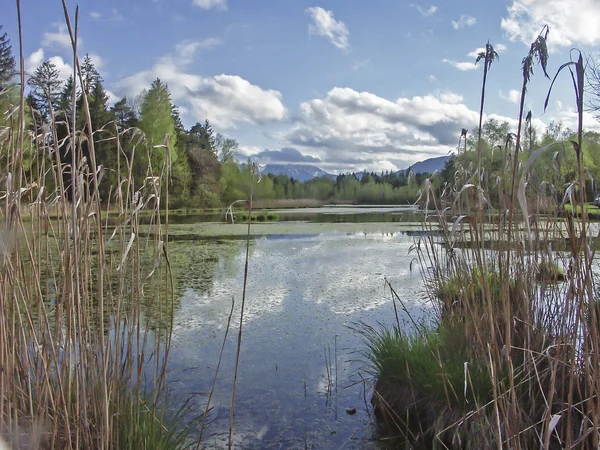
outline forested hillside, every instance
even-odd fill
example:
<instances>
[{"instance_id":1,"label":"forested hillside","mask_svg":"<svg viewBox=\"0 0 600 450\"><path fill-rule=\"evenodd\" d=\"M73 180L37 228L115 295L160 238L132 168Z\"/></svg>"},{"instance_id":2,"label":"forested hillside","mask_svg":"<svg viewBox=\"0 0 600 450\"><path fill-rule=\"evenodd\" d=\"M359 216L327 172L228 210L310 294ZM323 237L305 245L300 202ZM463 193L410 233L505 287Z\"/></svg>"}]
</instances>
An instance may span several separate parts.
<instances>
[{"instance_id":1,"label":"forested hillside","mask_svg":"<svg viewBox=\"0 0 600 450\"><path fill-rule=\"evenodd\" d=\"M168 85L157 78L136 98L123 97L111 106L101 75L87 54L82 62L83 88L79 89L75 103L77 133L87 133L89 126L96 139L95 162L101 180L99 189L104 203L112 202L117 173L126 174L131 166L135 184L138 188L147 185L169 166L170 170L169 198L171 207L220 207L248 196L251 177L248 163L237 161L238 142L214 131L209 117L186 129L181 120L177 106L173 103ZM302 181L286 175L266 174L254 190L254 198L264 200L295 199L314 199L327 202L398 204L414 203L419 197L430 174L408 171L388 171L320 177ZM72 123L72 76L61 82L57 67L47 59L27 79L28 126L32 136L47 147L49 160L70 166L71 158L66 138L72 133L68 124ZM481 165L483 178L492 190L497 188L493 179L509 161L515 136L508 123L489 118L482 126ZM432 177L430 186L439 194L451 186L458 187L454 180L464 178L461 183L468 183L478 167L476 135L465 130L457 130L457 149L443 170ZM552 171L560 184L574 181L576 163L574 153L557 150L539 156L530 178L529 189L535 189L536 173ZM573 132L559 124L552 123L541 137L529 122L522 132L525 151L519 156L523 161L535 148L570 138ZM592 131L585 133L583 150L584 162L592 189L587 190L591 199L596 192L594 181L600 174L600 135ZM14 90L12 99L18 95L14 81L15 63L8 40L4 35L0 66L0 81L5 90ZM88 124L81 113L85 101L89 106L91 120ZM88 156L87 143L82 139L77 150ZM53 140L59 141L60 155L52 155ZM70 176L68 170L63 181L68 195ZM57 187L61 180L48 179L47 187ZM33 155L24 154L26 168ZM92 162L88 157L84 160L91 166Z\"/></svg>"}]
</instances>

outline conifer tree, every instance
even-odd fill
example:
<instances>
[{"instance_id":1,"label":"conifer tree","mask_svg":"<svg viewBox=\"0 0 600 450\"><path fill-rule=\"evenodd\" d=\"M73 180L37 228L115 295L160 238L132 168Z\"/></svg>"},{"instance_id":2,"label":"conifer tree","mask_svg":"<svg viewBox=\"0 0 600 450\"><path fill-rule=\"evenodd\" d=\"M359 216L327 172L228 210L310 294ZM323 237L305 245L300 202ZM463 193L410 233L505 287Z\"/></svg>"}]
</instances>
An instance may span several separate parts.
<instances>
[{"instance_id":1,"label":"conifer tree","mask_svg":"<svg viewBox=\"0 0 600 450\"><path fill-rule=\"evenodd\" d=\"M111 107L111 113L115 119L117 126L120 131L133 127L137 125L138 119L136 112L129 102L128 97L123 97Z\"/></svg>"},{"instance_id":2,"label":"conifer tree","mask_svg":"<svg viewBox=\"0 0 600 450\"><path fill-rule=\"evenodd\" d=\"M83 82L83 90L88 95L94 90L96 83L103 81L93 63L90 55L86 53L86 54L81 65L81 70Z\"/></svg>"},{"instance_id":3,"label":"conifer tree","mask_svg":"<svg viewBox=\"0 0 600 450\"><path fill-rule=\"evenodd\" d=\"M12 52L12 48L6 32L0 35L0 91L6 87L11 82L15 72L15 60ZM0 33L3 27L0 24Z\"/></svg>"},{"instance_id":4,"label":"conifer tree","mask_svg":"<svg viewBox=\"0 0 600 450\"><path fill-rule=\"evenodd\" d=\"M44 61L36 70L33 75L28 79L28 84L32 89L32 96L35 100L40 115L43 120L48 120L49 116L50 106L55 109L60 99L63 84L59 78L59 73L55 65L49 61Z\"/></svg>"},{"instance_id":5,"label":"conifer tree","mask_svg":"<svg viewBox=\"0 0 600 450\"><path fill-rule=\"evenodd\" d=\"M71 118L72 103L73 78L71 74L65 82L61 91L58 97L58 100L56 105L58 112L68 120Z\"/></svg>"}]
</instances>

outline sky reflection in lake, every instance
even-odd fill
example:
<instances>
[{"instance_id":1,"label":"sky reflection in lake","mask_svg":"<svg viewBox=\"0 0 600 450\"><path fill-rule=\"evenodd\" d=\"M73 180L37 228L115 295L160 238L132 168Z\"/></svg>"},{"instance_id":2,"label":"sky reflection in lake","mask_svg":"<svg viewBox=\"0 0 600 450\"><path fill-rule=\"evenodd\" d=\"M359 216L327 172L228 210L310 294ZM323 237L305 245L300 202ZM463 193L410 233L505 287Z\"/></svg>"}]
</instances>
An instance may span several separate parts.
<instances>
[{"instance_id":1,"label":"sky reflection in lake","mask_svg":"<svg viewBox=\"0 0 600 450\"><path fill-rule=\"evenodd\" d=\"M240 448L323 448L368 448L377 445L366 438L372 433L364 400L364 387L360 382L359 372L364 375L364 365L357 351L364 348L360 336L348 327L360 320L372 325L395 322L389 291L385 290L384 279L389 279L417 322L424 318L428 309L419 272L408 270L414 256L407 253L415 238L402 233L332 233L317 235L274 235L251 241L249 271L240 372L236 400L235 432ZM171 356L170 373L171 385L176 395L209 391L233 298L235 299L234 325L229 337L211 413L206 448L220 447L226 439L242 289L245 252L245 242L239 240L201 241L170 243L171 254L185 254L174 271L181 300L174 319L174 346ZM206 395L196 397L198 409L205 405ZM357 408L357 415L347 415L345 408ZM410 321L404 314L400 319L408 328ZM207 273L203 258L209 263L211 274Z\"/></svg>"}]
</instances>

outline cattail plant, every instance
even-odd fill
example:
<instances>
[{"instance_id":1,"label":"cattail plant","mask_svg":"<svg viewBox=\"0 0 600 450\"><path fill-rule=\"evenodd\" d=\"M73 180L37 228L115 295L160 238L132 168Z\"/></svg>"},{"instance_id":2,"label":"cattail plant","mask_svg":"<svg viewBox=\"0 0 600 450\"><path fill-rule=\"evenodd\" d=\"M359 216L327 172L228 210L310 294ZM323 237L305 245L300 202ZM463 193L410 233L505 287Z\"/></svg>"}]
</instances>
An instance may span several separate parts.
<instances>
[{"instance_id":1,"label":"cattail plant","mask_svg":"<svg viewBox=\"0 0 600 450\"><path fill-rule=\"evenodd\" d=\"M461 142L463 142L464 145L463 150L465 153L467 150L467 136L468 130L464 128L462 128L457 149L460 153Z\"/></svg>"},{"instance_id":2,"label":"cattail plant","mask_svg":"<svg viewBox=\"0 0 600 450\"><path fill-rule=\"evenodd\" d=\"M475 63L476 65L479 61L483 61L484 66L483 71L483 79L482 83L480 107L478 129L477 152L477 175L478 181L477 185L480 186L481 178L481 145L482 123L484 106L487 75L492 63L500 57L488 40L484 50L478 53ZM465 137L466 139L466 132Z\"/></svg>"},{"instance_id":3,"label":"cattail plant","mask_svg":"<svg viewBox=\"0 0 600 450\"><path fill-rule=\"evenodd\" d=\"M549 78L547 71L548 52L546 43L549 31L548 26L544 26L542 30L536 39L531 45L528 54L522 59L522 73L523 79L520 97L518 121L518 125L515 142L515 149L513 157L513 170L511 182L511 199L510 210L513 211L516 192L515 187L518 165L518 157L521 146L523 116L527 86L533 73L533 68L536 61L539 63L546 78Z\"/></svg>"},{"instance_id":4,"label":"cattail plant","mask_svg":"<svg viewBox=\"0 0 600 450\"><path fill-rule=\"evenodd\" d=\"M570 141L553 143L531 151L527 159L520 158L521 149L524 98L536 61L546 74L548 57L546 43L549 29L545 26L523 61L523 81L517 133L508 135L504 147L504 163L497 175L495 202L500 206L495 219L483 225L471 211L462 211L449 222L444 214L439 214L439 228L425 225L440 234L421 237L414 247L435 312L436 324L428 329L419 328L412 334L395 326L388 330L366 329L367 352L376 381L372 404L392 432L391 441L399 447L424 448L598 448L600 441L600 405L598 288L593 279L593 262L595 247L586 213L583 118L585 69L582 54L561 66L558 73L569 69L575 90L578 118L577 135ZM538 173L539 191L571 201L575 215L549 210L544 217L538 212L533 230L529 221L527 205L536 199L527 197L528 174L541 154L559 148L547 171ZM471 180L476 170L458 161L454 188L457 204L475 188ZM562 169L559 160L563 150L575 152L577 167L576 179L566 187L555 182ZM529 138L531 148L531 118L528 114Z\"/></svg>"},{"instance_id":5,"label":"cattail plant","mask_svg":"<svg viewBox=\"0 0 600 450\"><path fill-rule=\"evenodd\" d=\"M590 245L587 215L585 208L586 193L585 178L585 168L583 164L583 125L585 78L585 66L581 52L574 50L578 57L563 64L558 70L552 82L544 105L546 109L555 82L559 74L565 69L569 70L573 84L578 116L577 138L569 142L575 152L577 163L577 184L578 192L576 206L579 210L579 223L575 223L569 215L568 230L571 261L570 265L569 290L573 293L565 305L563 315L570 318L569 329L565 331L582 355L578 358L576 354L562 352L556 356L567 364L581 367L579 372L570 374L566 401L574 405L580 398L580 409L576 411L571 408L564 412L566 419L561 427L565 434L565 444L570 447L584 441L596 449L600 444L600 419L595 412L599 407L600 384L598 370L600 359L598 344L600 337L598 326L595 289L592 269L594 254ZM572 430L572 423L579 423L579 413L586 418L580 425L579 435Z\"/></svg>"}]
</instances>

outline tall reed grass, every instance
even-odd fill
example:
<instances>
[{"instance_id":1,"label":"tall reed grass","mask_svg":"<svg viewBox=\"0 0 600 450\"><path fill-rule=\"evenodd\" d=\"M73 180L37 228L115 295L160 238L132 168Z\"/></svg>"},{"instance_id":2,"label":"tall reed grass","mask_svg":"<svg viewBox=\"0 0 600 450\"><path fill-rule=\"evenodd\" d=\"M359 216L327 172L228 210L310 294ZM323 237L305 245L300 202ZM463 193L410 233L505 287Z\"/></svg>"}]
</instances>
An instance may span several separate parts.
<instances>
[{"instance_id":1,"label":"tall reed grass","mask_svg":"<svg viewBox=\"0 0 600 450\"><path fill-rule=\"evenodd\" d=\"M13 448L114 449L179 448L182 444L181 427L175 426L167 399L166 366L170 345L173 293L169 270L167 226L158 212L164 206L168 207L168 196L161 196L161 187L169 184L168 162L155 173L150 166L144 185L135 185L131 164L137 153L150 151L138 129L118 129L115 124L108 124L100 130L93 131L86 96L80 113L86 120L81 130L74 127L77 104L76 84L83 84L77 53L78 11L73 24L63 1L66 22L73 46L74 78L72 116L50 109L50 120L41 125L24 101L25 72L22 49L20 53L20 73L18 101L2 112L10 121L0 132L0 146L3 180L0 209L2 258L0 262L0 434ZM97 167L94 146L101 140L112 140L118 149L117 168ZM104 170L115 170L118 180L109 197L101 198L99 190ZM139 214L153 211L150 238L143 237L139 228ZM149 317L143 310L148 304L167 326L151 330ZM117 226L109 227L104 219L109 209L120 211ZM56 135L59 127L68 128L68 137L60 141ZM165 145L153 150L169 153L168 142L165 138ZM126 141L130 151L123 150Z\"/></svg>"},{"instance_id":2,"label":"tall reed grass","mask_svg":"<svg viewBox=\"0 0 600 450\"><path fill-rule=\"evenodd\" d=\"M443 231L440 239L432 233L415 244L414 250L422 266L425 282L436 311L437 325L411 333L398 328L364 330L376 383L372 402L387 426L393 444L415 448L600 448L600 334L598 328L598 289L594 281L598 226L589 222L585 206L586 174L582 156L584 69L582 56L573 51L574 59L562 65L558 71L570 70L578 114L577 138L523 154L520 136L526 90L536 60L546 73L546 26L523 60L523 82L518 131L511 146L508 138L500 172L484 175L459 167L451 198L430 214L438 219L434 229ZM563 149L577 154L577 177L567 186L553 185L552 174L531 176L537 158L543 153ZM563 212L564 199L570 198L577 215ZM481 190L473 177L482 177ZM493 176L496 186L492 192L489 187Z\"/></svg>"}]
</instances>

